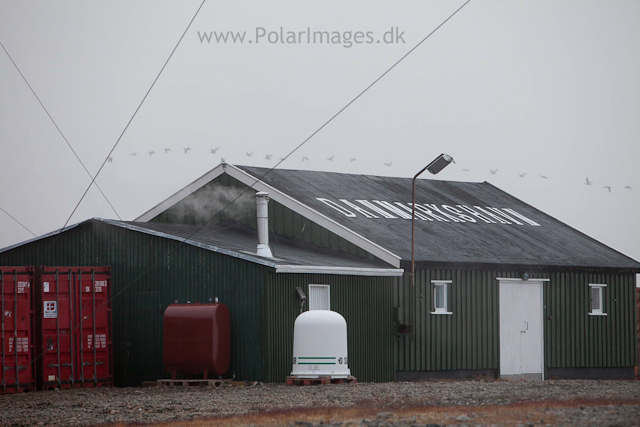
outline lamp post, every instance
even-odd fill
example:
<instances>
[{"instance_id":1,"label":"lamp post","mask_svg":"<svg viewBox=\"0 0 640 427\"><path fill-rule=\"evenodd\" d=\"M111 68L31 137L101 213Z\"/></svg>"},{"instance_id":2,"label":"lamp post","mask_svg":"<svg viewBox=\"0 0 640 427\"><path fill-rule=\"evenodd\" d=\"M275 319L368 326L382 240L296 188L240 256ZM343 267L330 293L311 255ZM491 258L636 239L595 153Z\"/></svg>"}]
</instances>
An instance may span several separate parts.
<instances>
[{"instance_id":1,"label":"lamp post","mask_svg":"<svg viewBox=\"0 0 640 427\"><path fill-rule=\"evenodd\" d=\"M411 294L412 296L410 305L411 311L411 334L413 334L413 329L415 322L415 272L415 193L415 189L416 179L426 170L435 175L447 166L454 161L452 157L443 153L422 169L413 177L412 184L412 215L411 254L411 271L410 275L411 289Z\"/></svg>"}]
</instances>

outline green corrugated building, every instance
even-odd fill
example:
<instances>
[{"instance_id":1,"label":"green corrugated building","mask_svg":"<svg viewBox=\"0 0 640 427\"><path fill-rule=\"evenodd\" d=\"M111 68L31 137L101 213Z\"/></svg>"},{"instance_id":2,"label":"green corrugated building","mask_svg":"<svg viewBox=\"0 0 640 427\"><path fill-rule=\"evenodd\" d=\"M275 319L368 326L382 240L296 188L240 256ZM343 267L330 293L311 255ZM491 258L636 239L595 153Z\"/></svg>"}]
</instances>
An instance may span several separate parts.
<instances>
[{"instance_id":1,"label":"green corrugated building","mask_svg":"<svg viewBox=\"0 0 640 427\"><path fill-rule=\"evenodd\" d=\"M216 297L230 308L232 328L232 369L237 379L282 382L292 370L293 324L300 309L295 288L300 286L310 298L309 285L324 285L330 308L344 316L348 326L349 369L361 381L385 381L482 375L510 378L631 378L638 360L635 299L635 274L640 272L640 264L488 184L418 180L416 189L415 280L411 285L411 179L233 166L223 163L132 222L94 219L0 250L0 265L110 265L112 269L114 374L116 385L138 385L142 381L166 377L162 361L162 314L169 304L212 300ZM257 252L258 236L255 199L257 191L269 193L268 223L271 257Z\"/></svg>"}]
</instances>

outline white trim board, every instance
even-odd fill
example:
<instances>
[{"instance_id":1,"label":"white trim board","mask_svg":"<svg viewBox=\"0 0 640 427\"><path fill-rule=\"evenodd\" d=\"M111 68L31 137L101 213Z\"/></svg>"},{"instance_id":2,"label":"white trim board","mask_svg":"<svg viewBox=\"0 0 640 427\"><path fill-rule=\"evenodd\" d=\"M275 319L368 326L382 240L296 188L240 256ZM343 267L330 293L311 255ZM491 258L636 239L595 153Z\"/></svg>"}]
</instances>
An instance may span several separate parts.
<instances>
[{"instance_id":1,"label":"white trim board","mask_svg":"<svg viewBox=\"0 0 640 427\"><path fill-rule=\"evenodd\" d=\"M404 269L398 269L366 268L340 267L326 266L312 266L290 265L275 265L276 273L301 273L324 274L349 275L384 277L401 277L404 273Z\"/></svg>"},{"instance_id":2,"label":"white trim board","mask_svg":"<svg viewBox=\"0 0 640 427\"><path fill-rule=\"evenodd\" d=\"M551 280L547 278L530 278L526 280L525 280L521 278L497 278L495 279L499 281L512 282L547 282Z\"/></svg>"},{"instance_id":3,"label":"white trim board","mask_svg":"<svg viewBox=\"0 0 640 427\"><path fill-rule=\"evenodd\" d=\"M401 257L384 248L311 208L273 187L261 181L257 178L231 164L222 163L213 169L134 220L141 222L147 222L219 176L225 173L257 191L264 191L269 193L270 198L337 235L367 252L397 268L400 267Z\"/></svg>"}]
</instances>

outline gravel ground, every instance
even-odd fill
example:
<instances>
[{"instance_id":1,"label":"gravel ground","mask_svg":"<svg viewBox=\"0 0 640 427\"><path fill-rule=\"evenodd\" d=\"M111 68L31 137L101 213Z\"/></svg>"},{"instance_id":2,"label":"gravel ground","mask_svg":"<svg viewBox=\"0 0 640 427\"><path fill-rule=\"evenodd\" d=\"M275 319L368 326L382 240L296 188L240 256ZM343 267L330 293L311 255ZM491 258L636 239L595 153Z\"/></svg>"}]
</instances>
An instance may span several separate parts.
<instances>
[{"instance_id":1,"label":"gravel ground","mask_svg":"<svg viewBox=\"0 0 640 427\"><path fill-rule=\"evenodd\" d=\"M522 420L523 425L545 425L544 416L552 424L579 425L640 425L640 381L560 381L514 382L494 380L471 381L433 381L405 383L364 383L340 385L302 386L289 386L278 384L258 384L254 386L117 388L81 389L0 395L0 426L39 425L81 426L120 423L148 424L247 414L263 414L267 411L283 412L315 408L345 408L369 408L374 411L372 418L362 419L356 424L371 425L406 425L426 423L416 412L416 406L429 411L439 408L458 415L445 423L472 425L485 424L479 414L492 405L517 406L524 402L539 406L536 410L528 409ZM548 403L561 400L560 407Z\"/></svg>"}]
</instances>

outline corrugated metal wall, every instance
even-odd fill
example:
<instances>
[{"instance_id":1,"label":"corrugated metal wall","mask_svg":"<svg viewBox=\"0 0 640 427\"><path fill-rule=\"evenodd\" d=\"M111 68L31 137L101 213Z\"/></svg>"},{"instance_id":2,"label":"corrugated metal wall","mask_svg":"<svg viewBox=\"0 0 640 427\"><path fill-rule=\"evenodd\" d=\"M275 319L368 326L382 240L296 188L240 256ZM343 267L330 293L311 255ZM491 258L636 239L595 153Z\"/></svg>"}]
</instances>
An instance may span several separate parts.
<instances>
[{"instance_id":1,"label":"corrugated metal wall","mask_svg":"<svg viewBox=\"0 0 640 427\"><path fill-rule=\"evenodd\" d=\"M115 375L116 385L131 385L165 376L162 364L162 314L167 305L175 301L206 301L216 296L230 308L232 319L232 356L237 378L282 382L291 369L293 325L299 310L294 287L300 286L308 293L308 284L331 284L331 308L344 316L348 323L350 368L360 381L393 381L395 371L455 370L460 369L499 369L499 344L498 277L518 277L512 272L417 269L415 337L396 337L395 306L401 323L409 323L409 278L378 278L359 276L277 274L269 268L173 241L108 225L99 221L90 221L66 232L58 238L52 237L31 243L0 254L0 265L112 265ZM585 273L551 273L545 285L545 366L549 368L564 367L633 367L638 359L634 297L635 276L631 274L590 275ZM432 280L452 280L448 299L453 315L432 315ZM606 316L589 316L588 283L606 283L605 300ZM159 265L142 274L157 261Z\"/></svg>"},{"instance_id":2,"label":"corrugated metal wall","mask_svg":"<svg viewBox=\"0 0 640 427\"><path fill-rule=\"evenodd\" d=\"M417 269L415 278L416 298L414 337L404 336L396 350L397 370L406 371L474 369L497 369L499 362L499 332L498 287L495 273L487 271L436 270ZM448 301L452 315L432 315L433 307L433 291L432 280L452 280L449 290ZM405 278L399 282L393 303L402 310L402 323L410 323L410 310L409 305L411 288L409 278ZM510 277L507 272L500 277Z\"/></svg>"},{"instance_id":3,"label":"corrugated metal wall","mask_svg":"<svg viewBox=\"0 0 640 427\"><path fill-rule=\"evenodd\" d=\"M323 284L330 285L331 309L341 314L347 322L349 365L352 374L360 381L394 381L393 350L395 342L392 301L395 278L302 274L285 274L267 273L265 292L262 300L264 317L261 324L264 340L262 344L265 351L264 368L266 380L273 382L283 382L292 369L293 342L293 330L295 319L298 314L298 301L294 287L301 286L308 298L309 294L308 284Z\"/></svg>"},{"instance_id":4,"label":"corrugated metal wall","mask_svg":"<svg viewBox=\"0 0 640 427\"><path fill-rule=\"evenodd\" d=\"M71 265L75 266L112 265L114 365L116 385L138 385L142 381L167 377L162 365L162 321L164 309L176 300L183 303L187 300L205 302L216 296L230 308L232 324L232 358L238 379L261 379L261 368L259 324L263 267L252 263L173 241L108 225L98 221L92 221L65 232L57 239L53 237L34 242L0 254L0 265ZM179 250L173 250L178 244Z\"/></svg>"},{"instance_id":5,"label":"corrugated metal wall","mask_svg":"<svg viewBox=\"0 0 640 427\"><path fill-rule=\"evenodd\" d=\"M636 327L637 315L634 302L635 290L635 274L595 274L573 273L554 273L549 276L551 281L545 284L545 304L547 308L545 315L545 366L550 367L633 367L638 361ZM588 284L607 284L604 294L604 311L608 316L589 316L590 298Z\"/></svg>"},{"instance_id":6,"label":"corrugated metal wall","mask_svg":"<svg viewBox=\"0 0 640 427\"><path fill-rule=\"evenodd\" d=\"M496 278L520 277L517 273L489 271L432 270L417 269L416 274L415 336L402 337L395 351L397 371L413 371L473 369L499 369L499 285ZM549 275L534 275L539 278L549 278L550 282L544 282L545 367L633 367L638 357L635 334L636 314L634 307L635 276L631 274L554 273ZM452 280L449 297L452 315L433 315L433 290L430 280ZM402 323L410 323L410 278L398 279L393 305L400 308ZM608 285L605 294L605 310L608 316L590 316L589 283L604 283Z\"/></svg>"}]
</instances>

